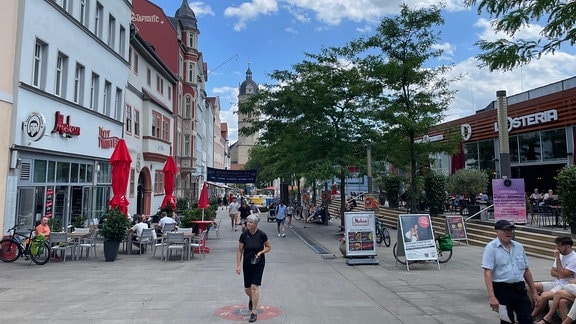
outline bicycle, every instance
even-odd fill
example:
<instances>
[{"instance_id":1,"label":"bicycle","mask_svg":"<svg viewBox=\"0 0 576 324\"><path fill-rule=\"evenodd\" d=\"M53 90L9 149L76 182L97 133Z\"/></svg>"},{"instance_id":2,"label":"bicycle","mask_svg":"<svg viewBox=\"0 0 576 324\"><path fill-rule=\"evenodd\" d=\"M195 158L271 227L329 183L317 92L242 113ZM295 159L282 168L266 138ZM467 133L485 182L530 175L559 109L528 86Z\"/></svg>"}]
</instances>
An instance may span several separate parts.
<instances>
[{"instance_id":1,"label":"bicycle","mask_svg":"<svg viewBox=\"0 0 576 324\"><path fill-rule=\"evenodd\" d=\"M301 204L300 203L296 203L294 206L294 211L293 218L296 220L301 220L303 219L302 210L303 208Z\"/></svg>"},{"instance_id":2,"label":"bicycle","mask_svg":"<svg viewBox=\"0 0 576 324\"><path fill-rule=\"evenodd\" d=\"M435 235L435 241L437 253L438 263L446 263L451 259L453 252L452 248L448 250L441 249L440 240L446 239L446 235ZM409 264L416 262L415 260L407 261L405 256L399 256L397 252L398 246L397 242L393 247L393 253L394 257L399 263L404 264L408 263ZM421 261L430 261L428 260L418 260Z\"/></svg>"},{"instance_id":3,"label":"bicycle","mask_svg":"<svg viewBox=\"0 0 576 324\"><path fill-rule=\"evenodd\" d=\"M381 219L376 218L376 241L379 245L384 241L385 246L388 247L391 245L391 237L389 232L384 225L383 221L379 220Z\"/></svg>"},{"instance_id":4,"label":"bicycle","mask_svg":"<svg viewBox=\"0 0 576 324\"><path fill-rule=\"evenodd\" d=\"M39 265L44 265L50 260L50 246L45 240L33 236L35 229L28 229L29 233L30 234L26 235L16 232L17 225L7 231L12 233L10 237L0 240L0 260L4 262L14 262L22 256L27 260L31 259L35 263Z\"/></svg>"}]
</instances>

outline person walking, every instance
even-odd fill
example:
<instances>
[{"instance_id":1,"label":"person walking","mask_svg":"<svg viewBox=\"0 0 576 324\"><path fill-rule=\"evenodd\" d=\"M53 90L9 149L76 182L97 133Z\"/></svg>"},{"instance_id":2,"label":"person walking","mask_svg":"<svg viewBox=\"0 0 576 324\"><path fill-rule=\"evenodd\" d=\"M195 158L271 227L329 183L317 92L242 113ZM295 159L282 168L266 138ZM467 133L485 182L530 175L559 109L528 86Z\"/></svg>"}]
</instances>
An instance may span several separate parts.
<instances>
[{"instance_id":1,"label":"person walking","mask_svg":"<svg viewBox=\"0 0 576 324\"><path fill-rule=\"evenodd\" d=\"M287 208L286 211L287 222L287 226L290 228L292 228L292 219L295 212L295 209L291 203Z\"/></svg>"},{"instance_id":2,"label":"person walking","mask_svg":"<svg viewBox=\"0 0 576 324\"><path fill-rule=\"evenodd\" d=\"M236 229L237 224L238 210L240 206L238 202L236 200L231 198L230 203L228 207L228 210L229 216L231 220L231 226L232 230L237 231L237 227Z\"/></svg>"},{"instance_id":3,"label":"person walking","mask_svg":"<svg viewBox=\"0 0 576 324\"><path fill-rule=\"evenodd\" d=\"M238 208L237 219L237 223L241 225L242 232L246 231L246 225L247 217L252 214L252 209L248 204L246 200L242 200L241 206Z\"/></svg>"},{"instance_id":4,"label":"person walking","mask_svg":"<svg viewBox=\"0 0 576 324\"><path fill-rule=\"evenodd\" d=\"M507 220L498 220L495 225L495 229L497 233L497 237L486 245L484 249L481 266L483 269L484 279L489 299L489 304L493 311L499 312L501 306L505 306L508 317L510 322L501 319L500 324L507 323L532 324L531 312L532 306L527 292L526 285L529 287L535 301L539 298L534 283L533 276L529 268L529 263L523 245L518 242L513 240L515 225Z\"/></svg>"},{"instance_id":5,"label":"person walking","mask_svg":"<svg viewBox=\"0 0 576 324\"><path fill-rule=\"evenodd\" d=\"M275 212L277 225L278 237L286 237L286 235L284 232L285 223L287 212L287 207L284 202L281 202L276 208Z\"/></svg>"},{"instance_id":6,"label":"person walking","mask_svg":"<svg viewBox=\"0 0 576 324\"><path fill-rule=\"evenodd\" d=\"M249 322L255 322L257 319L257 308L259 300L259 291L265 266L265 254L271 250L271 246L267 234L258 228L259 217L255 215L248 215L246 222L247 230L240 235L236 258L237 260L236 274L243 272L244 290L249 297L248 308L250 312Z\"/></svg>"}]
</instances>

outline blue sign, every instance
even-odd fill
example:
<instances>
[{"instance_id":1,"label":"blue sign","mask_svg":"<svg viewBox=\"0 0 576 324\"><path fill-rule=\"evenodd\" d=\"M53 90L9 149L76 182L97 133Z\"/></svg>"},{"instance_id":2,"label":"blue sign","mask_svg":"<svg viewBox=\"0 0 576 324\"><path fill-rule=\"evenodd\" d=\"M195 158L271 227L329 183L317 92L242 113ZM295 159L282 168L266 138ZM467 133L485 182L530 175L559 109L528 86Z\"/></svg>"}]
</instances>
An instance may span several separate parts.
<instances>
[{"instance_id":1,"label":"blue sign","mask_svg":"<svg viewBox=\"0 0 576 324\"><path fill-rule=\"evenodd\" d=\"M207 181L210 181L222 183L256 183L257 170L228 170L218 169L207 167Z\"/></svg>"}]
</instances>

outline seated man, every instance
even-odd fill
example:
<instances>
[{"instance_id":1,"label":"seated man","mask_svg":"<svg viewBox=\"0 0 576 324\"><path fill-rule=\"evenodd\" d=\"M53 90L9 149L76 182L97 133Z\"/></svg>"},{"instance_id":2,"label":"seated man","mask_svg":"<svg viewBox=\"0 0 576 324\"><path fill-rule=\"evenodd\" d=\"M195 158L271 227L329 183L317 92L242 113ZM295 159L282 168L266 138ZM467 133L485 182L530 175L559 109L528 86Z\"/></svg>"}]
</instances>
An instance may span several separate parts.
<instances>
[{"instance_id":1,"label":"seated man","mask_svg":"<svg viewBox=\"0 0 576 324\"><path fill-rule=\"evenodd\" d=\"M550 272L551 276L558 279L552 281L538 282L534 284L540 296L538 300L534 301L535 305L531 315L534 318L542 313L548 304L548 301L554 299L554 292L561 290L572 280L576 278L576 252L572 250L573 240L568 236L563 237L558 237L555 239L556 247L554 254L555 259Z\"/></svg>"},{"instance_id":2,"label":"seated man","mask_svg":"<svg viewBox=\"0 0 576 324\"><path fill-rule=\"evenodd\" d=\"M570 303L574 301L576 292L576 284L573 283L576 281L572 281L571 284L566 285L564 289L555 291L552 303L548 312L541 320L534 323L539 324L550 324L555 313L560 309L560 317L562 320L562 324L571 324L576 318L576 308L574 302L569 312L567 311Z\"/></svg>"},{"instance_id":3,"label":"seated man","mask_svg":"<svg viewBox=\"0 0 576 324\"><path fill-rule=\"evenodd\" d=\"M176 224L176 219L175 221L172 217L168 216L167 212L162 212L162 217L159 222L158 225L162 230L163 233L164 226L165 224L172 223Z\"/></svg>"},{"instance_id":4,"label":"seated man","mask_svg":"<svg viewBox=\"0 0 576 324\"><path fill-rule=\"evenodd\" d=\"M139 248L141 248L141 244L136 241L139 241L141 236L144 229L148 229L149 225L145 222L146 218L146 216L142 215L140 215L138 219L138 223L136 224L129 230L132 235L132 240L133 244ZM155 232L153 232L153 237L155 234ZM153 239L155 239L154 236Z\"/></svg>"}]
</instances>

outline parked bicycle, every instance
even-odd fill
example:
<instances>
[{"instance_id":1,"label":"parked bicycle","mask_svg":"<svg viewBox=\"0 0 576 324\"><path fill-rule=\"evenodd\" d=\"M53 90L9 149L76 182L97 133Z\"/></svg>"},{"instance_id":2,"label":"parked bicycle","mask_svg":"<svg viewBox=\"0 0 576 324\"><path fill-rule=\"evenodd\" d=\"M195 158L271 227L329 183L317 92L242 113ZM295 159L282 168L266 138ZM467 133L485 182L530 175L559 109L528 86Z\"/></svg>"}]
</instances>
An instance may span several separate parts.
<instances>
[{"instance_id":1,"label":"parked bicycle","mask_svg":"<svg viewBox=\"0 0 576 324\"><path fill-rule=\"evenodd\" d=\"M301 220L303 219L302 210L303 208L301 204L299 203L295 203L293 207L294 207L294 211L293 218L296 220Z\"/></svg>"},{"instance_id":2,"label":"parked bicycle","mask_svg":"<svg viewBox=\"0 0 576 324\"><path fill-rule=\"evenodd\" d=\"M449 235L436 235L435 238L436 247L438 260L439 263L444 263L448 262L451 258L453 253L452 248L452 242ZM414 260L407 261L405 256L399 255L398 250L397 252L398 246L397 242L393 247L393 254L395 258L399 263L404 264L408 263L409 265L417 261ZM421 261L430 261L428 260L418 260Z\"/></svg>"},{"instance_id":3,"label":"parked bicycle","mask_svg":"<svg viewBox=\"0 0 576 324\"><path fill-rule=\"evenodd\" d=\"M15 226L7 231L12 233L10 237L0 240L0 260L4 262L14 262L22 256L27 260L31 259L35 263L39 265L46 264L50 258L50 247L42 235L34 237L34 229L29 229L29 234L25 235L17 232L16 230L17 226Z\"/></svg>"},{"instance_id":4,"label":"parked bicycle","mask_svg":"<svg viewBox=\"0 0 576 324\"><path fill-rule=\"evenodd\" d=\"M384 225L383 221L377 218L376 219L376 240L377 244L381 244L384 241L385 246L388 247L391 245L391 237L389 232Z\"/></svg>"}]
</instances>

